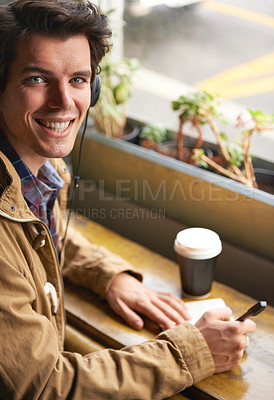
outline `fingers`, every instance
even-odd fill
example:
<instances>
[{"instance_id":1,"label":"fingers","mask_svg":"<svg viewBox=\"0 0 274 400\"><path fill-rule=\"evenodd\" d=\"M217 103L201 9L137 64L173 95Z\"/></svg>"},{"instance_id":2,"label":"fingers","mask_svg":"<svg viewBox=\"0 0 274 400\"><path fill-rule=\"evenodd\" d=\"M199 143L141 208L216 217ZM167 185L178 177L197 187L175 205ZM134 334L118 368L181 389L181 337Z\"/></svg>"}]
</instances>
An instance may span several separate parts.
<instances>
[{"instance_id":1,"label":"fingers","mask_svg":"<svg viewBox=\"0 0 274 400\"><path fill-rule=\"evenodd\" d=\"M188 310L187 306L183 301L183 300L173 294L169 293L163 293L159 292L158 294L157 292L158 297L161 301L159 304L159 308L164 312L172 319L177 323L180 323L185 321L186 320L190 320L192 317ZM169 316L170 310L175 311L177 312L173 316L174 312L172 312ZM161 303L165 304L163 308L161 308Z\"/></svg>"},{"instance_id":2,"label":"fingers","mask_svg":"<svg viewBox=\"0 0 274 400\"><path fill-rule=\"evenodd\" d=\"M232 310L228 307L223 307L225 308L221 308L212 310L205 312L203 316L206 318L211 319L215 319L224 321L228 321L231 319L232 315Z\"/></svg>"},{"instance_id":3,"label":"fingers","mask_svg":"<svg viewBox=\"0 0 274 400\"><path fill-rule=\"evenodd\" d=\"M253 321L249 319L246 320L242 322L239 321L242 327L243 333L250 333L256 330L256 323Z\"/></svg>"},{"instance_id":4,"label":"fingers","mask_svg":"<svg viewBox=\"0 0 274 400\"><path fill-rule=\"evenodd\" d=\"M185 305L182 300L173 295L157 292L150 292L148 298L141 298L136 302L135 307L136 311L140 312L144 314L155 322L158 323L163 330L172 328L176 325L182 323L191 318Z\"/></svg>"},{"instance_id":5,"label":"fingers","mask_svg":"<svg viewBox=\"0 0 274 400\"><path fill-rule=\"evenodd\" d=\"M186 320L180 315L187 313L186 307L182 301L178 302L179 298L171 300L170 300L168 295L170 306L164 302L159 300L156 298L150 301L144 298L139 299L135 304L134 309L139 312L145 315L149 318L155 322L159 324L162 329L168 329L172 328L177 324L184 322ZM110 302L110 305L115 312L119 315L133 328L138 330L142 329L144 323L141 317L125 304L125 302L120 299ZM184 312L180 308L180 303L182 303ZM162 296L166 299L166 293ZM175 309L178 309L178 313ZM172 304L174 308L173 310Z\"/></svg>"},{"instance_id":6,"label":"fingers","mask_svg":"<svg viewBox=\"0 0 274 400\"><path fill-rule=\"evenodd\" d=\"M111 308L127 322L129 326L130 326L135 329L140 330L143 328L144 323L141 317L137 314L130 308L121 300L117 300L117 301L110 303Z\"/></svg>"},{"instance_id":7,"label":"fingers","mask_svg":"<svg viewBox=\"0 0 274 400\"><path fill-rule=\"evenodd\" d=\"M183 322L191 317L188 312L187 308L183 301L176 296L172 294L157 292L146 287L133 277L125 273L121 273L114 278L110 286L106 295L107 300L112 309L116 312L129 323L129 325L137 329L141 329L143 325L142 319L134 312L142 313L160 325L162 329L166 329L174 327L175 325Z\"/></svg>"},{"instance_id":8,"label":"fingers","mask_svg":"<svg viewBox=\"0 0 274 400\"><path fill-rule=\"evenodd\" d=\"M231 320L232 314L232 310L228 307L223 307L225 308L216 309L208 311L202 315L206 318L211 319L215 319L224 321L228 321ZM236 321L234 322L238 325L237 326L242 328L242 333L248 333L252 332L256 329L256 325L255 322L249 319L244 320L246 321Z\"/></svg>"},{"instance_id":9,"label":"fingers","mask_svg":"<svg viewBox=\"0 0 274 400\"><path fill-rule=\"evenodd\" d=\"M256 324L250 320L246 320L242 322L238 321L230 321L231 311L228 307L223 309L213 310L205 313L195 325L200 330L206 341L213 357L215 364L215 372L224 372L238 365L243 355L244 350L246 346L247 340L246 334L255 330Z\"/></svg>"},{"instance_id":10,"label":"fingers","mask_svg":"<svg viewBox=\"0 0 274 400\"><path fill-rule=\"evenodd\" d=\"M177 324L176 323L172 318L176 319L178 315L176 311L174 309L174 313L171 309L169 315L172 315L171 319L163 312L161 308L166 308L165 307L162 303L160 309L159 306L159 302L154 299L143 297L145 298L141 298L136 301L134 309L139 312L145 315L152 320L160 325L162 329L168 329L173 327ZM156 303L157 305L154 304Z\"/></svg>"}]
</instances>

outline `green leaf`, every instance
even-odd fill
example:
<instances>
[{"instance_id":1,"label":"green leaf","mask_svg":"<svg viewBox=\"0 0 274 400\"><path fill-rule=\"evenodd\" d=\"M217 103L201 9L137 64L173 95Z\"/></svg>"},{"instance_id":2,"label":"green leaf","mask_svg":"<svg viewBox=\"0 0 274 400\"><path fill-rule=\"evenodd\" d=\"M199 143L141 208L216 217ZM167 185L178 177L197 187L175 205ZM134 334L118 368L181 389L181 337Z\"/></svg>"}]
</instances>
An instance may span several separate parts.
<instances>
[{"instance_id":1,"label":"green leaf","mask_svg":"<svg viewBox=\"0 0 274 400\"><path fill-rule=\"evenodd\" d=\"M163 142L166 138L167 134L166 130L162 125L154 123L150 123L152 124L148 124L143 128L142 129L140 135L141 138L150 140L158 144Z\"/></svg>"},{"instance_id":2,"label":"green leaf","mask_svg":"<svg viewBox=\"0 0 274 400\"><path fill-rule=\"evenodd\" d=\"M252 110L248 108L247 110L255 121L256 121L256 123L263 126L266 125L270 125L274 124L274 114L270 114L263 111L259 109L256 110Z\"/></svg>"},{"instance_id":3,"label":"green leaf","mask_svg":"<svg viewBox=\"0 0 274 400\"><path fill-rule=\"evenodd\" d=\"M199 162L201 166L205 167L204 168L208 169L209 166L208 165L205 161L201 160L199 161L201 162Z\"/></svg>"},{"instance_id":4,"label":"green leaf","mask_svg":"<svg viewBox=\"0 0 274 400\"><path fill-rule=\"evenodd\" d=\"M222 140L227 141L228 141L228 137L225 133L221 132L220 135Z\"/></svg>"},{"instance_id":5,"label":"green leaf","mask_svg":"<svg viewBox=\"0 0 274 400\"><path fill-rule=\"evenodd\" d=\"M231 161L230 159L231 164L233 164L239 167L240 167L244 159L243 150L237 143L233 142L227 142L225 145L226 148L230 156L231 156Z\"/></svg>"},{"instance_id":6,"label":"green leaf","mask_svg":"<svg viewBox=\"0 0 274 400\"><path fill-rule=\"evenodd\" d=\"M126 102L130 96L130 94L128 86L123 83L121 83L113 89L113 94L117 104L120 104Z\"/></svg>"},{"instance_id":7,"label":"green leaf","mask_svg":"<svg viewBox=\"0 0 274 400\"><path fill-rule=\"evenodd\" d=\"M218 110L218 103L213 95L204 91L199 92L192 92L187 95L183 95L179 96L176 100L172 101L172 107L174 111L183 111L179 116L180 119L186 120L190 118L191 116L195 115L202 118L206 117L207 115L211 115L220 118L220 114Z\"/></svg>"},{"instance_id":8,"label":"green leaf","mask_svg":"<svg viewBox=\"0 0 274 400\"><path fill-rule=\"evenodd\" d=\"M175 139L176 135L176 132L172 131L173 130L166 129L166 136L164 140L167 141L169 141Z\"/></svg>"}]
</instances>

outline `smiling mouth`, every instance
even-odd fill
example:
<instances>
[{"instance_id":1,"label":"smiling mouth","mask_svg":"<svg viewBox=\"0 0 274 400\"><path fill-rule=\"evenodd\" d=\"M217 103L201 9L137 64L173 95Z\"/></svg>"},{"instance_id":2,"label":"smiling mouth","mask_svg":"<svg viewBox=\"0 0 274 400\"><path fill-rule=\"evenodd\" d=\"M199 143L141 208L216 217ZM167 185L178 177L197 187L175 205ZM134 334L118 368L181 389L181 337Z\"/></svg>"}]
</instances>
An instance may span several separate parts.
<instances>
[{"instance_id":1,"label":"smiling mouth","mask_svg":"<svg viewBox=\"0 0 274 400\"><path fill-rule=\"evenodd\" d=\"M41 125L46 127L56 132L62 132L66 130L72 121L60 122L54 122L38 119L36 119L36 122Z\"/></svg>"}]
</instances>

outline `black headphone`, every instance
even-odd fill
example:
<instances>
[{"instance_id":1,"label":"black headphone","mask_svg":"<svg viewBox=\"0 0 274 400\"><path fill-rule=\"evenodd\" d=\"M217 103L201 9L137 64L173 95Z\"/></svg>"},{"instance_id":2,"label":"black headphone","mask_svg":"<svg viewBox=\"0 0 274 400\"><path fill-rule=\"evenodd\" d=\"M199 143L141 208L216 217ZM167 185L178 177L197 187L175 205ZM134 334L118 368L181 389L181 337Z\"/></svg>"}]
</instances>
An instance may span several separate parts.
<instances>
[{"instance_id":1,"label":"black headphone","mask_svg":"<svg viewBox=\"0 0 274 400\"><path fill-rule=\"evenodd\" d=\"M94 107L96 104L98 100L100 95L101 85L101 79L99 75L97 74L96 74L94 82L91 88L91 98L90 107Z\"/></svg>"}]
</instances>

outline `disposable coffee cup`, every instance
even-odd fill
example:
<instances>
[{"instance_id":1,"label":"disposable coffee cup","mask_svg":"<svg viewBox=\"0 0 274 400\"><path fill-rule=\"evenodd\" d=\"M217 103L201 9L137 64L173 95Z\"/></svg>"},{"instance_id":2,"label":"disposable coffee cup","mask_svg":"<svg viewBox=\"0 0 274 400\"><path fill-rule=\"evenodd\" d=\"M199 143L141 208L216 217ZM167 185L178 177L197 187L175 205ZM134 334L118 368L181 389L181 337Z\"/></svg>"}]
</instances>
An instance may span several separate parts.
<instances>
[{"instance_id":1,"label":"disposable coffee cup","mask_svg":"<svg viewBox=\"0 0 274 400\"><path fill-rule=\"evenodd\" d=\"M222 250L222 244L220 238L216 232L205 228L194 227L192 228L184 229L177 234L174 244L174 250L176 251L179 264L183 296L194 299L209 297L214 277L215 269L217 258Z\"/></svg>"}]
</instances>

